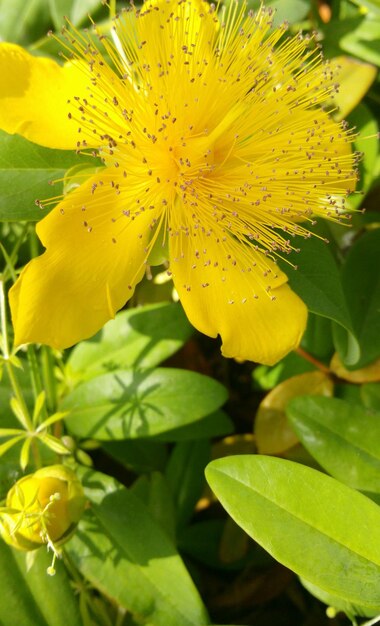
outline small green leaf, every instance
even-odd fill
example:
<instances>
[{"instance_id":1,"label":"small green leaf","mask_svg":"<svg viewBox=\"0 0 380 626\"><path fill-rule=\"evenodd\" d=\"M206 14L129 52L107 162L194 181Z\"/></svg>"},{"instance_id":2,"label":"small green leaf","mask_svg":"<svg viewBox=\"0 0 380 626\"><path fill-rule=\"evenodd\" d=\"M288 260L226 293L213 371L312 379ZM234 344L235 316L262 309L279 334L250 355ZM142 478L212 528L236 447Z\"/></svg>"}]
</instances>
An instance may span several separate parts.
<instances>
[{"instance_id":1,"label":"small green leaf","mask_svg":"<svg viewBox=\"0 0 380 626\"><path fill-rule=\"evenodd\" d=\"M288 404L286 412L291 423L302 443L323 468L335 477L351 487L365 491L380 493L380 412L375 412L342 400L334 398L304 396L294 399Z\"/></svg>"},{"instance_id":2,"label":"small green leaf","mask_svg":"<svg viewBox=\"0 0 380 626\"><path fill-rule=\"evenodd\" d=\"M141 623L158 626L204 626L209 623L208 616L189 574L171 541L140 500L127 489L113 486L110 480L103 475L87 471L84 480L86 494L92 501L92 505L80 524L80 528L68 544L66 550L82 573L94 586L138 617Z\"/></svg>"},{"instance_id":3,"label":"small green leaf","mask_svg":"<svg viewBox=\"0 0 380 626\"><path fill-rule=\"evenodd\" d=\"M27 466L29 462L30 449L32 442L32 437L27 437L24 442L21 449L20 456L20 466L23 471L24 471Z\"/></svg>"},{"instance_id":4,"label":"small green leaf","mask_svg":"<svg viewBox=\"0 0 380 626\"><path fill-rule=\"evenodd\" d=\"M107 323L102 330L89 341L82 342L74 348L68 360L67 367L67 379L88 379L103 373L118 369L139 368L146 368L155 366L170 356L180 348L190 336L193 331L180 304L176 303L160 303L139 308L133 308L119 313L114 320Z\"/></svg>"},{"instance_id":5,"label":"small green leaf","mask_svg":"<svg viewBox=\"0 0 380 626\"><path fill-rule=\"evenodd\" d=\"M165 368L159 368L140 372L122 370L100 376L80 385L64 399L61 408L70 411L64 422L72 433L80 437L104 440L150 437L197 421L219 408L225 401L227 396L225 388L215 380L194 372Z\"/></svg>"},{"instance_id":6,"label":"small green leaf","mask_svg":"<svg viewBox=\"0 0 380 626\"><path fill-rule=\"evenodd\" d=\"M0 130L0 220L16 221L21 220L38 221L48 213L48 209L41 209L35 204L35 200L42 200L62 193L62 182L56 183L53 188L48 182L61 179L68 168L79 163L83 165L89 164L93 166L98 163L95 159L77 156L74 151L61 151L44 148L17 135L10 135Z\"/></svg>"},{"instance_id":7,"label":"small green leaf","mask_svg":"<svg viewBox=\"0 0 380 626\"><path fill-rule=\"evenodd\" d=\"M278 458L249 455L223 458L212 462L206 469L206 477L211 487L233 519L253 538L280 562L325 591L346 601L362 606L373 614L380 611L380 508L369 499L332 478L308 467Z\"/></svg>"}]
</instances>

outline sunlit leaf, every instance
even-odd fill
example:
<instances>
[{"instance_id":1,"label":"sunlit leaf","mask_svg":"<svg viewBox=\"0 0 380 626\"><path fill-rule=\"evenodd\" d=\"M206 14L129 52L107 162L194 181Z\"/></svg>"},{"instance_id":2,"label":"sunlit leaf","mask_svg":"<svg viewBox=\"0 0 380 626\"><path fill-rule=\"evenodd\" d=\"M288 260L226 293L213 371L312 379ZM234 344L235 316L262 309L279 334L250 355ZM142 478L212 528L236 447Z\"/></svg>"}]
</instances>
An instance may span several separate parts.
<instances>
[{"instance_id":1,"label":"sunlit leaf","mask_svg":"<svg viewBox=\"0 0 380 626\"><path fill-rule=\"evenodd\" d=\"M283 564L322 589L346 601L362 606L374 615L380 611L380 508L369 499L332 478L313 469L278 458L249 455L219 459L212 462L206 469L207 480L229 514L244 530Z\"/></svg>"},{"instance_id":2,"label":"sunlit leaf","mask_svg":"<svg viewBox=\"0 0 380 626\"><path fill-rule=\"evenodd\" d=\"M61 408L70 412L65 419L66 425L72 433L80 437L104 440L122 439L154 436L196 422L219 408L225 401L227 397L225 388L215 380L194 372L165 368L141 371L119 370L113 373L103 375L83 383L64 398Z\"/></svg>"}]
</instances>

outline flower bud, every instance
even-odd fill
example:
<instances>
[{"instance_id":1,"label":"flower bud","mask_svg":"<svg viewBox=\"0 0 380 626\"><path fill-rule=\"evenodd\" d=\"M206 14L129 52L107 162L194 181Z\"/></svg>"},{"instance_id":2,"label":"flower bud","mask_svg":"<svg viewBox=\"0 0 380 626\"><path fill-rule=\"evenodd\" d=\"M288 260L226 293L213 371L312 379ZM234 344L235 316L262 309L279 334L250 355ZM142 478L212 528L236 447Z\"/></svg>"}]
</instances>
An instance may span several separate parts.
<instances>
[{"instance_id":1,"label":"flower bud","mask_svg":"<svg viewBox=\"0 0 380 626\"><path fill-rule=\"evenodd\" d=\"M34 473L21 478L8 492L5 507L0 515L0 532L3 538L7 543L20 550L33 550L44 544L54 547L61 545L71 537L84 510L85 500L83 489L74 472L61 464L40 469Z\"/></svg>"}]
</instances>

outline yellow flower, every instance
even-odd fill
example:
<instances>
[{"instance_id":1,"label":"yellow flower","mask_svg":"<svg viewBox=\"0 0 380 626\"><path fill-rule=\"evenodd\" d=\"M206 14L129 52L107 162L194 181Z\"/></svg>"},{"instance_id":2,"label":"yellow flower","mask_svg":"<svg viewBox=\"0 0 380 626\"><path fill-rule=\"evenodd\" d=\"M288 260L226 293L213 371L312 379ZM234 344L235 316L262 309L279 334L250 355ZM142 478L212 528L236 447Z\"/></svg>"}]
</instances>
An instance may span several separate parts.
<instances>
[{"instance_id":1,"label":"yellow flower","mask_svg":"<svg viewBox=\"0 0 380 626\"><path fill-rule=\"evenodd\" d=\"M63 465L57 465L41 469L30 475L25 476L15 483L7 495L6 506L0 513L0 532L3 538L7 543L20 550L33 550L44 544L50 546L54 551L71 537L84 510L85 499L82 487L73 471Z\"/></svg>"},{"instance_id":2,"label":"yellow flower","mask_svg":"<svg viewBox=\"0 0 380 626\"><path fill-rule=\"evenodd\" d=\"M286 255L292 248L291 237L295 234L308 235L307 226L316 215L339 219L344 194L355 186L354 157L351 148L352 137L343 125L332 120L320 106L332 97L333 75L303 37L284 38L284 28L271 28L271 12L261 7L256 16L234 1L218 16L214 7L198 0L155 0L145 3L140 11L133 6L115 19L111 37L67 32L68 47L72 53L63 67L50 60L33 57L15 45L0 46L0 127L48 147L96 151L106 166L61 200L54 210L37 225L37 232L47 252L27 265L10 294L16 344L34 341L64 348L92 335L126 303L141 279L153 248L168 250L169 271L189 319L197 329L210 336L221 335L223 355L272 364L298 345L306 323L306 307L287 285L287 277L275 264L276 255Z\"/></svg>"}]
</instances>

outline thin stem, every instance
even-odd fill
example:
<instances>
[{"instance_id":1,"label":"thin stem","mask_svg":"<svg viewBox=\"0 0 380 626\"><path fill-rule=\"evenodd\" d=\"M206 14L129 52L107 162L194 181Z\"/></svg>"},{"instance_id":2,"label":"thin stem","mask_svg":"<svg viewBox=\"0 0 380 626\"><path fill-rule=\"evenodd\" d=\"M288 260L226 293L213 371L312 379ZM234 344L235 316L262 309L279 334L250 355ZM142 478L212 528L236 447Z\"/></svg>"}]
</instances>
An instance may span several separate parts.
<instances>
[{"instance_id":1,"label":"thin stem","mask_svg":"<svg viewBox=\"0 0 380 626\"><path fill-rule=\"evenodd\" d=\"M331 370L320 361L311 355L302 348L298 347L295 352L300 355L303 358L311 363L318 369L324 373L328 375L331 375Z\"/></svg>"},{"instance_id":2,"label":"thin stem","mask_svg":"<svg viewBox=\"0 0 380 626\"><path fill-rule=\"evenodd\" d=\"M368 621L363 623L362 626L374 626L374 625L379 623L380 621L380 615L379 615L374 618Z\"/></svg>"},{"instance_id":3,"label":"thin stem","mask_svg":"<svg viewBox=\"0 0 380 626\"><path fill-rule=\"evenodd\" d=\"M57 391L56 380L54 374L54 361L52 357L51 349L47 346L41 346L41 357L42 373L46 395L46 401L47 407L50 413L54 413L56 409L57 405Z\"/></svg>"},{"instance_id":4,"label":"thin stem","mask_svg":"<svg viewBox=\"0 0 380 626\"><path fill-rule=\"evenodd\" d=\"M31 418L23 395L22 390L16 375L14 367L12 364L9 349L9 345L7 323L7 317L5 297L5 288L4 281L0 280L0 306L1 328L3 348L3 356L8 376L15 396L18 402L21 411L25 420L25 423L31 431L33 428Z\"/></svg>"},{"instance_id":5,"label":"thin stem","mask_svg":"<svg viewBox=\"0 0 380 626\"><path fill-rule=\"evenodd\" d=\"M43 390L40 371L36 351L35 346L30 343L27 347L27 352L28 360L30 368L30 374L34 396L36 398Z\"/></svg>"}]
</instances>

